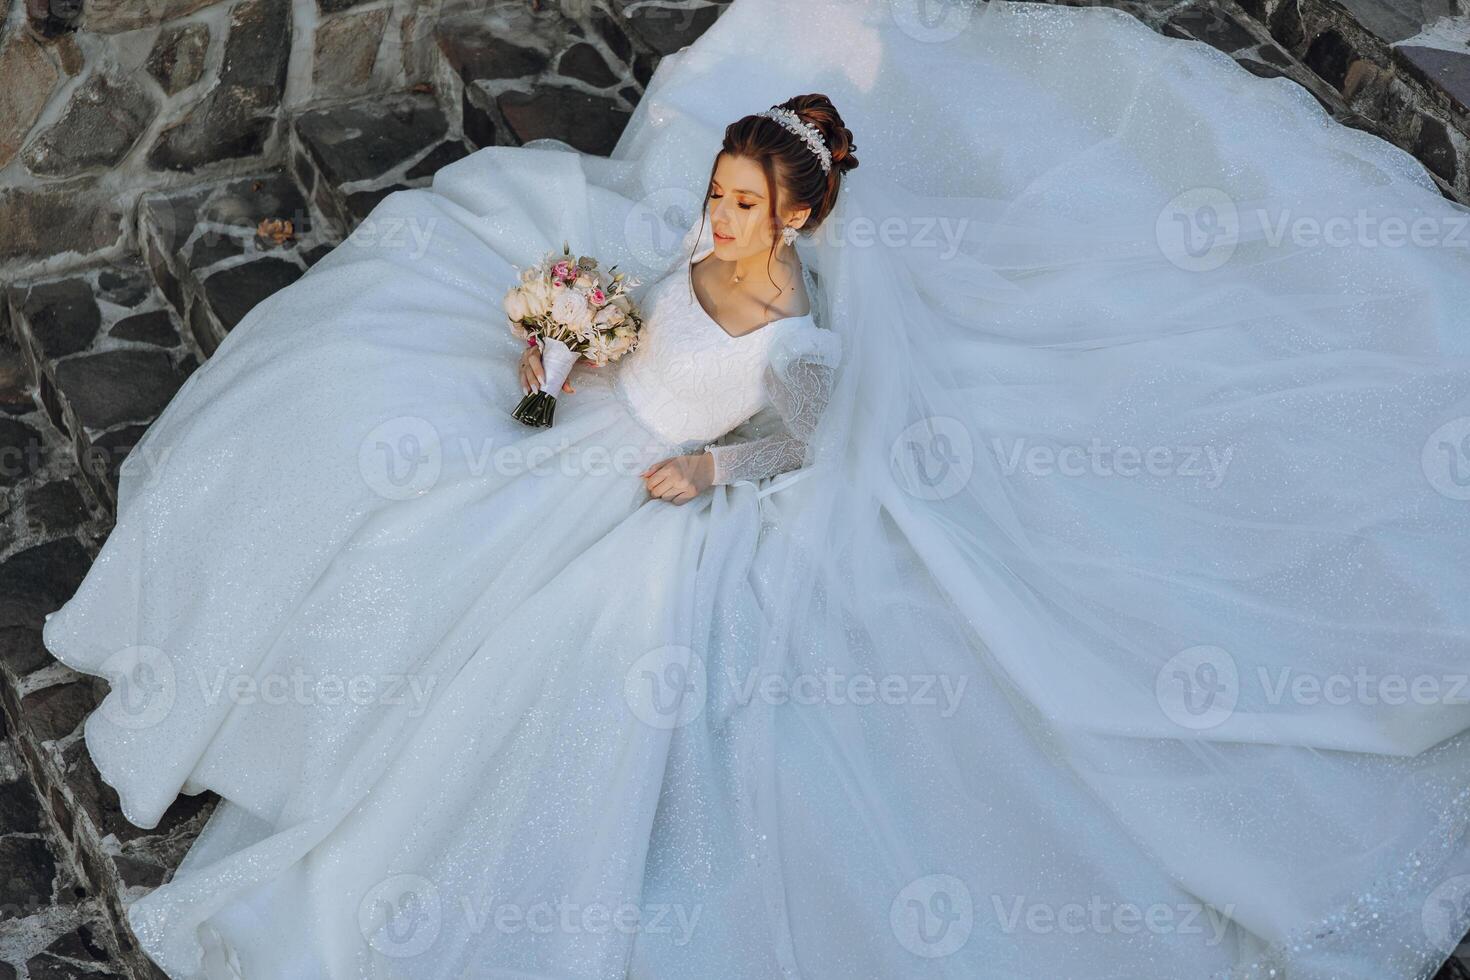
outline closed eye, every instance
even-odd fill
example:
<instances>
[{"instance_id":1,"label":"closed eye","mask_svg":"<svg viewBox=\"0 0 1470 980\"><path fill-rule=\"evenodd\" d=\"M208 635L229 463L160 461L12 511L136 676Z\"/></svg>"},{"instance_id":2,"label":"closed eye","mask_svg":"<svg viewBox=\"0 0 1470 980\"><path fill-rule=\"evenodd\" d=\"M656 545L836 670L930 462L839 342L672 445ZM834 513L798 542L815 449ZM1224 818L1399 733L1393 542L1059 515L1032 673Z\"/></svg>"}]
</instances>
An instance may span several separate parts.
<instances>
[{"instance_id":1,"label":"closed eye","mask_svg":"<svg viewBox=\"0 0 1470 980\"><path fill-rule=\"evenodd\" d=\"M740 202L737 201L737 205L742 209L749 210L753 208L755 204ZM720 199L723 195L718 194L711 192L709 196L712 199L716 200Z\"/></svg>"}]
</instances>

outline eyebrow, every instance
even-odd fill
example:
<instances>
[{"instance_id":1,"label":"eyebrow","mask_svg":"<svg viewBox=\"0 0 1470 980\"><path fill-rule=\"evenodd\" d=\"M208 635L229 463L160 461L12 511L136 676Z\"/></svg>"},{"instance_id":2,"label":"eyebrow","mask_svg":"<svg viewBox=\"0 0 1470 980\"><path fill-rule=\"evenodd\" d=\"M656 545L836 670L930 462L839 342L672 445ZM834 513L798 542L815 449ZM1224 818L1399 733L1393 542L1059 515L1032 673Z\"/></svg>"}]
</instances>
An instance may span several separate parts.
<instances>
[{"instance_id":1,"label":"eyebrow","mask_svg":"<svg viewBox=\"0 0 1470 980\"><path fill-rule=\"evenodd\" d=\"M740 194L744 194L759 198L763 198L763 195L757 192L750 190L737 188L733 192ZM718 181L712 180L711 183L718 186Z\"/></svg>"}]
</instances>

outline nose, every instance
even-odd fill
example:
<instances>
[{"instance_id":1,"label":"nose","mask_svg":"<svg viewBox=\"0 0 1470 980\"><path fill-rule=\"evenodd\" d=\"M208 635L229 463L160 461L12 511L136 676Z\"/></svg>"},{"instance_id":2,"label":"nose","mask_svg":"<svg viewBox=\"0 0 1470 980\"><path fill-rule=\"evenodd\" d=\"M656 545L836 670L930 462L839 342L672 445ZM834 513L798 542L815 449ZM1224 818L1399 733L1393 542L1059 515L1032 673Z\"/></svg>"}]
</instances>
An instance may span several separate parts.
<instances>
[{"instance_id":1,"label":"nose","mask_svg":"<svg viewBox=\"0 0 1470 980\"><path fill-rule=\"evenodd\" d=\"M729 208L727 199L723 198L720 200L712 203L712 208L710 214L711 222L722 234L727 233L729 225Z\"/></svg>"}]
</instances>

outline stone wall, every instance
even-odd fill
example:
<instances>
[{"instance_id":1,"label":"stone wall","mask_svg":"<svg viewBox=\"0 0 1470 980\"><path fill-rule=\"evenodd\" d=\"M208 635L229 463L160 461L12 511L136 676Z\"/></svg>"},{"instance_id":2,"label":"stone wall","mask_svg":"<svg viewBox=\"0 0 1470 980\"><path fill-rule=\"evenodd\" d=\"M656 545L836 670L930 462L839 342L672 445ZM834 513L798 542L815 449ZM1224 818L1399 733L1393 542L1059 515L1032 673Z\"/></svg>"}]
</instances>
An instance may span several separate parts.
<instances>
[{"instance_id":1,"label":"stone wall","mask_svg":"<svg viewBox=\"0 0 1470 980\"><path fill-rule=\"evenodd\" d=\"M471 148L553 135L594 154L610 151L660 57L698 38L729 0L0 0L0 281L17 281L122 257L137 250L137 201L145 194L253 173L288 160L291 122L305 112L352 102L371 115L375 96L417 94L439 106L448 135ZM1292 72L1342 122L1371 130L1414 153L1456 199L1470 201L1470 0L1240 0L1058 0L1124 6L1164 33L1200 39L1227 51L1256 73Z\"/></svg>"},{"instance_id":2,"label":"stone wall","mask_svg":"<svg viewBox=\"0 0 1470 980\"><path fill-rule=\"evenodd\" d=\"M202 172L226 174L274 156L282 110L308 101L404 89L431 81L434 65L426 15L438 0L21 0L0 0L0 198L0 271L54 257L60 267L79 254L103 252L124 242L130 200L146 190L169 186Z\"/></svg>"},{"instance_id":3,"label":"stone wall","mask_svg":"<svg viewBox=\"0 0 1470 980\"><path fill-rule=\"evenodd\" d=\"M1286 49L1332 87L1356 111L1378 123L1383 136L1412 153L1463 201L1470 200L1470 0L1240 0L1240 5Z\"/></svg>"},{"instance_id":4,"label":"stone wall","mask_svg":"<svg viewBox=\"0 0 1470 980\"><path fill-rule=\"evenodd\" d=\"M0 0L0 279L19 279L114 258L137 246L131 226L137 200L145 193L248 173L284 161L290 119L304 108L371 99L376 94L430 94L445 112L451 128L476 146L556 134L592 151L610 149L621 126L609 130L607 119L627 121L659 56L694 40L728 0L691 0L670 4L623 0L40 0Z\"/></svg>"}]
</instances>

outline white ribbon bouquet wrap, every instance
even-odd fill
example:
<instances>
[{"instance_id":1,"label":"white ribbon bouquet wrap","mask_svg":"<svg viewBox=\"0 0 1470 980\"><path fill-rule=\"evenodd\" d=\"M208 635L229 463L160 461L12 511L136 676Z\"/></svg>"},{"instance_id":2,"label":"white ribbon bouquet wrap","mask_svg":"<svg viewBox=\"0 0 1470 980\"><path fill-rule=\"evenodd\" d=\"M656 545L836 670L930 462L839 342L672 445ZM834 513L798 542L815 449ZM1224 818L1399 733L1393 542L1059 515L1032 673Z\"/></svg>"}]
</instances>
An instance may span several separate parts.
<instances>
[{"instance_id":1,"label":"white ribbon bouquet wrap","mask_svg":"<svg viewBox=\"0 0 1470 980\"><path fill-rule=\"evenodd\" d=\"M508 291L503 304L511 331L524 341L533 338L541 349L544 378L538 389L527 394L512 412L514 418L530 426L552 426L556 396L579 357L602 367L636 348L643 319L629 292L641 281L616 271L616 265L603 272L595 258L587 256L572 257L567 241L560 256L550 251L538 265L521 271L519 283Z\"/></svg>"}]
</instances>

